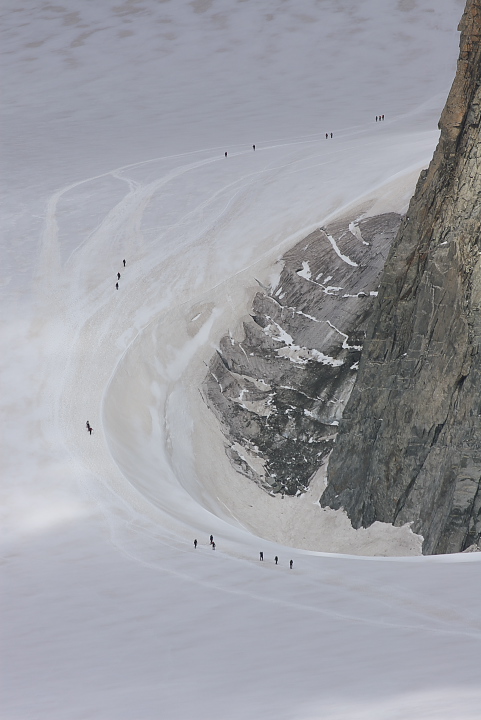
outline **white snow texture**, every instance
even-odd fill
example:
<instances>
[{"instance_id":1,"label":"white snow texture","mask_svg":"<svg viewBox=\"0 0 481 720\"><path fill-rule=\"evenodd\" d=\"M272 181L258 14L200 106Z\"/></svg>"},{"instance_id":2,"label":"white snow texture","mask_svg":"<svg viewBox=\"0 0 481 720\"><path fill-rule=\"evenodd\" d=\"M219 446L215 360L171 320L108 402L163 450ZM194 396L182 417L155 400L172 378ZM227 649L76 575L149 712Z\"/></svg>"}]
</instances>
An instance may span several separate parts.
<instances>
[{"instance_id":1,"label":"white snow texture","mask_svg":"<svg viewBox=\"0 0 481 720\"><path fill-rule=\"evenodd\" d=\"M2 231L0 360L2 387L2 645L4 685L0 715L7 720L453 720L480 718L480 553L424 558L412 530L376 524L368 530L354 531L344 513L321 509L318 502L325 480L321 469L308 492L297 498L271 497L230 467L219 425L198 393L209 360L223 334L235 331L260 281L268 286L280 274L274 263L293 243L352 208L356 217L405 210L420 169L429 162L438 137L437 121L455 72L461 0L163 0L4 0L2 7ZM295 372L302 372L305 352L272 326ZM302 277L313 282L307 262Z\"/></svg>"}]
</instances>

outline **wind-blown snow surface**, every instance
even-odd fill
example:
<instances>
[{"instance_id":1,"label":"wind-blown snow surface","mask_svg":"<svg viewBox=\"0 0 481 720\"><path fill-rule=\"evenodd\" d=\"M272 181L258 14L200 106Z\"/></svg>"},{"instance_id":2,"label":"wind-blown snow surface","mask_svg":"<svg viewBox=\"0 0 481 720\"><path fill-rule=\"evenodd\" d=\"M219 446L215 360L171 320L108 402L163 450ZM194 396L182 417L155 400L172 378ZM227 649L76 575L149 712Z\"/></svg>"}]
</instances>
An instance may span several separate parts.
<instances>
[{"instance_id":1,"label":"wind-blown snow surface","mask_svg":"<svg viewBox=\"0 0 481 720\"><path fill-rule=\"evenodd\" d=\"M3 717L13 720L89 718L105 720L370 719L479 717L479 555L434 558L362 558L295 550L273 541L281 536L303 548L298 525L321 510L314 504L299 514L285 510L285 526L276 526L272 507L249 508L245 480L230 476L217 429L202 409L197 388L215 343L248 307L254 276L267 283L272 262L294 241L348 207L371 204L371 213L404 208L420 168L429 160L437 138L436 122L454 73L462 3L452 0L285 0L222 0L34 3L6 0L2 7L4 182L2 260L1 405L4 418L3 517ZM332 522L320 540L325 548L352 553L395 553L400 536L391 529L369 539ZM206 539L213 531L218 547L212 552ZM95 431L90 438L84 426L88 418Z\"/></svg>"}]
</instances>

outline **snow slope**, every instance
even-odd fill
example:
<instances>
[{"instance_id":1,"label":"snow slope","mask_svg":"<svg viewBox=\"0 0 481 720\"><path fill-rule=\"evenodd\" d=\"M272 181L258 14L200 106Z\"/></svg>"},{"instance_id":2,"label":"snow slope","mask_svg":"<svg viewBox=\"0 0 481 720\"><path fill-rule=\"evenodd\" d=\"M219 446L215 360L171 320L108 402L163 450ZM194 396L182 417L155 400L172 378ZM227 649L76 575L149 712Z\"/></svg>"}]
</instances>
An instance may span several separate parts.
<instances>
[{"instance_id":1,"label":"snow slope","mask_svg":"<svg viewBox=\"0 0 481 720\"><path fill-rule=\"evenodd\" d=\"M320 538L311 535L321 513L313 497L282 511L233 474L224 455L221 435L198 395L200 379L218 338L248 310L256 278L267 283L280 253L317 225L353 206L372 213L405 207L420 168L429 161L437 138L436 123L454 73L461 3L456 0L260 0L256 2L224 0L39 3L6 1L2 9L3 108L1 402L5 451L2 471L4 687L1 712L4 718L197 719L479 718L479 556L368 558L361 555L416 554L420 545L407 529L378 528L369 536L329 517ZM346 557L294 548L313 547L347 553ZM207 545L210 532L217 538L215 552Z\"/></svg>"}]
</instances>

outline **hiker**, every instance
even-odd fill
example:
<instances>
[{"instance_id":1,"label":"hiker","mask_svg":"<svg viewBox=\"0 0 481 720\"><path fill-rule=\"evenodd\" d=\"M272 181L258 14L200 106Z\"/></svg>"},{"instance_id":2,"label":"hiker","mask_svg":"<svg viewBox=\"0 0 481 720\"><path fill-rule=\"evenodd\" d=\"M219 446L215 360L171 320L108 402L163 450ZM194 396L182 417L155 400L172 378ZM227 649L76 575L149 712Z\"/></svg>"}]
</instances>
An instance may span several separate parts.
<instances>
[{"instance_id":1,"label":"hiker","mask_svg":"<svg viewBox=\"0 0 481 720\"><path fill-rule=\"evenodd\" d=\"M228 154L226 150L225 152L225 156L227 159Z\"/></svg>"},{"instance_id":2,"label":"hiker","mask_svg":"<svg viewBox=\"0 0 481 720\"><path fill-rule=\"evenodd\" d=\"M126 265L126 261L127 260L123 259L123 264L124 268Z\"/></svg>"},{"instance_id":3,"label":"hiker","mask_svg":"<svg viewBox=\"0 0 481 720\"><path fill-rule=\"evenodd\" d=\"M293 561L291 558L290 563L290 569L294 568L293 567Z\"/></svg>"},{"instance_id":4,"label":"hiker","mask_svg":"<svg viewBox=\"0 0 481 720\"><path fill-rule=\"evenodd\" d=\"M376 116L375 120L376 118L376 122L378 122L378 116Z\"/></svg>"},{"instance_id":5,"label":"hiker","mask_svg":"<svg viewBox=\"0 0 481 720\"><path fill-rule=\"evenodd\" d=\"M193 545L194 543L194 547L196 550L198 542L197 539L194 539Z\"/></svg>"},{"instance_id":6,"label":"hiker","mask_svg":"<svg viewBox=\"0 0 481 720\"><path fill-rule=\"evenodd\" d=\"M254 143L252 146L252 147L255 152L256 147Z\"/></svg>"},{"instance_id":7,"label":"hiker","mask_svg":"<svg viewBox=\"0 0 481 720\"><path fill-rule=\"evenodd\" d=\"M214 538L212 534L210 536L210 544L212 545L214 541Z\"/></svg>"},{"instance_id":8,"label":"hiker","mask_svg":"<svg viewBox=\"0 0 481 720\"><path fill-rule=\"evenodd\" d=\"M214 551L216 547L215 542L212 542L212 548Z\"/></svg>"},{"instance_id":9,"label":"hiker","mask_svg":"<svg viewBox=\"0 0 481 720\"><path fill-rule=\"evenodd\" d=\"M330 136L331 140L333 138L333 134L331 131Z\"/></svg>"},{"instance_id":10,"label":"hiker","mask_svg":"<svg viewBox=\"0 0 481 720\"><path fill-rule=\"evenodd\" d=\"M328 139L328 133L325 134L326 139Z\"/></svg>"},{"instance_id":11,"label":"hiker","mask_svg":"<svg viewBox=\"0 0 481 720\"><path fill-rule=\"evenodd\" d=\"M260 554L260 558L259 556L260 561L263 561L264 557L263 559L263 553L261 550Z\"/></svg>"},{"instance_id":12,"label":"hiker","mask_svg":"<svg viewBox=\"0 0 481 720\"><path fill-rule=\"evenodd\" d=\"M117 279L120 280L121 275L119 271L117 274Z\"/></svg>"},{"instance_id":13,"label":"hiker","mask_svg":"<svg viewBox=\"0 0 481 720\"><path fill-rule=\"evenodd\" d=\"M90 428L90 424L88 420L86 422L86 429L89 430Z\"/></svg>"},{"instance_id":14,"label":"hiker","mask_svg":"<svg viewBox=\"0 0 481 720\"><path fill-rule=\"evenodd\" d=\"M275 559L275 563L277 566L278 562L278 556L275 556L274 561Z\"/></svg>"},{"instance_id":15,"label":"hiker","mask_svg":"<svg viewBox=\"0 0 481 720\"><path fill-rule=\"evenodd\" d=\"M385 118L384 117L384 113L381 117L381 118L383 122Z\"/></svg>"},{"instance_id":16,"label":"hiker","mask_svg":"<svg viewBox=\"0 0 481 720\"><path fill-rule=\"evenodd\" d=\"M116 288L118 291L119 286L118 282L116 282Z\"/></svg>"}]
</instances>

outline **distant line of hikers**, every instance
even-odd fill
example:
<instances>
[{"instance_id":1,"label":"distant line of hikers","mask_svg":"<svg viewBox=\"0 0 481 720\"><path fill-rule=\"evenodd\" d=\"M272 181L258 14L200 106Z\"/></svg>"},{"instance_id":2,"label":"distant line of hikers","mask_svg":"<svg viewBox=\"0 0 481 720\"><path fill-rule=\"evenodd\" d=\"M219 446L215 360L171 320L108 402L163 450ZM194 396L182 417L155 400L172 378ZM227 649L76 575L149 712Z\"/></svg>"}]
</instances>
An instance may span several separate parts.
<instances>
[{"instance_id":1,"label":"distant line of hikers","mask_svg":"<svg viewBox=\"0 0 481 720\"><path fill-rule=\"evenodd\" d=\"M376 122L380 122L384 121L385 117L383 113L382 115L376 115L375 118ZM325 135L325 139L332 139L333 137L333 133L331 132L326 132ZM224 157L226 158L228 157L228 153L226 150L224 153ZM251 148L255 151L256 150L256 146L254 143Z\"/></svg>"},{"instance_id":2,"label":"distant line of hikers","mask_svg":"<svg viewBox=\"0 0 481 720\"><path fill-rule=\"evenodd\" d=\"M119 283L118 281L120 280L121 276L120 272L118 272L117 275L116 289L118 290L119 288ZM124 259L122 260L124 269L126 266L126 260Z\"/></svg>"},{"instance_id":3,"label":"distant line of hikers","mask_svg":"<svg viewBox=\"0 0 481 720\"><path fill-rule=\"evenodd\" d=\"M211 533L209 540L210 540L210 544L213 550L215 550L216 546L213 535ZM259 559L260 561L264 561L264 555L263 551L260 551L259 555ZM198 545L198 540L194 539L193 543L194 547L194 549L196 549ZM277 566L278 564L279 559L277 555L274 557L274 561ZM293 560L291 559L289 563L290 569L294 568L293 567Z\"/></svg>"},{"instance_id":4,"label":"distant line of hikers","mask_svg":"<svg viewBox=\"0 0 481 720\"><path fill-rule=\"evenodd\" d=\"M90 424L88 420L86 422L86 428L90 436L93 432L93 429ZM117 272L117 281L115 286L118 291L119 287L119 283L118 281L120 280L121 276L120 272ZM124 269L126 266L126 261L124 258L122 262Z\"/></svg>"}]
</instances>

